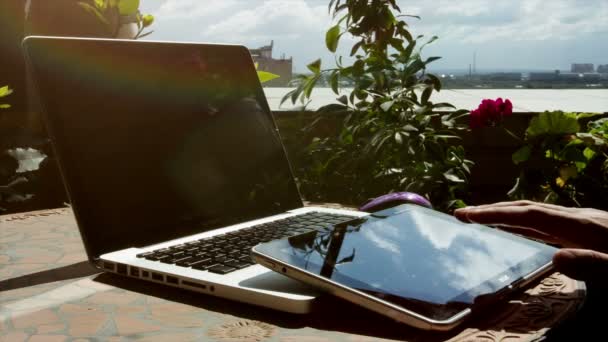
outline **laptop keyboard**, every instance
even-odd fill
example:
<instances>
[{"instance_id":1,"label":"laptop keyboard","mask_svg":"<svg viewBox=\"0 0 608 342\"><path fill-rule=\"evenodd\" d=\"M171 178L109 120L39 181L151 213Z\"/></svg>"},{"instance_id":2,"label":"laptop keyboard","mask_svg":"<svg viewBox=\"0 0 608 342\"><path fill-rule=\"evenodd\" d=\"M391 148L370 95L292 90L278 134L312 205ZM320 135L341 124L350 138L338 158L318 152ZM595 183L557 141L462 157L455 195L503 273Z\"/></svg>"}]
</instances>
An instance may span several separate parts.
<instances>
[{"instance_id":1,"label":"laptop keyboard","mask_svg":"<svg viewBox=\"0 0 608 342\"><path fill-rule=\"evenodd\" d=\"M233 232L202 239L145 253L137 254L137 257L168 264L172 264L182 267L204 270L218 274L227 274L254 264L250 254L251 248L257 244L316 230L320 230L332 225L356 218L353 216L316 212L312 212L246 228Z\"/></svg>"}]
</instances>

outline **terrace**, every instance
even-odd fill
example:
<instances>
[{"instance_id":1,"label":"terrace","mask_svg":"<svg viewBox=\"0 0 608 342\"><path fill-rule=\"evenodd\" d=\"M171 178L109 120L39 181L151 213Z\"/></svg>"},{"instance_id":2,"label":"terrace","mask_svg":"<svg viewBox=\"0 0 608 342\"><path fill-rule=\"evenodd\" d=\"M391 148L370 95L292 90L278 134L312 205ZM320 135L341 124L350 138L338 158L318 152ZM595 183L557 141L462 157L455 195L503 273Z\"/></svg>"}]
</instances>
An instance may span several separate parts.
<instances>
[{"instance_id":1,"label":"terrace","mask_svg":"<svg viewBox=\"0 0 608 342\"><path fill-rule=\"evenodd\" d=\"M498 340L504 337L532 340L548 336L566 338L582 335L597 323L597 303L605 302L603 293L585 294L584 284L557 274L547 278L506 305L493 311L492 320L480 319L452 334L428 335L399 325L346 303L332 299L325 300L320 317L296 317L169 288L156 284L150 285L100 272L88 265L81 241L55 161L38 114L28 108L24 66L18 45L25 34L40 34L109 36L89 23L81 12L63 12L65 17L78 18L60 24L51 18L52 8L41 6L20 22L16 14L0 22L8 30L0 30L0 50L6 59L0 66L0 105L7 103L11 108L0 108L0 251L0 338L8 340L68 340L72 338L173 340L210 339L219 341L314 340L366 340L387 339L430 340L485 338ZM596 177L595 167L606 159L593 159L587 151L606 151L606 134L589 144L581 137L581 144L562 158L544 158L545 151L535 142L525 138L532 121L546 111L596 114L588 117L554 112L552 116L569 117L569 123L576 122L576 130L552 131L550 139L591 133L588 123L608 116L608 94L606 87L597 89L437 89L433 83L424 83L424 71L417 74L422 87L414 90L419 98L427 88L432 90L430 114L437 115L434 120L455 112L449 108L432 108L432 104L449 103L459 109L474 110L483 99L508 98L513 102L513 113L491 127L469 129L468 117L453 118L460 127L457 140L437 138L442 147L461 146L470 168L443 164L447 158L429 161L439 165L439 188L401 181L417 173L406 171L406 163L386 157L392 149L407 145L406 134L391 136L391 147L371 158L386 158L382 177L376 177L379 169L367 161L357 165L359 174L346 174L338 165L325 169L311 168L327 162L326 156L311 153L312 144L320 138L334 139L344 133L346 111L327 112L319 122L315 110L335 101L341 95L350 95L354 88L344 87L335 94L330 87L316 87L305 110L288 101L280 105L283 95L298 88L265 88L266 95L305 201L335 205L357 207L368 199L392 191L414 190L431 199L441 210L452 211L456 205L489 203L517 198L525 198L569 205L580 203L606 209L606 178L591 186L578 180ZM527 170L534 170L543 177L527 188L513 188ZM25 1L9 0L0 5L0 20L4 13L22 13ZM516 153L525 146L542 156L515 163ZM579 168L577 176L565 177L559 172L582 161L580 155L585 157L585 168ZM592 299L590 308L572 319L587 294ZM307 76L323 73L319 66L312 65ZM359 151L357 147L341 145L342 149ZM565 151L565 145L556 143L555 150ZM380 113L380 103L369 102ZM129 34L119 30L109 35ZM9 84L12 94L1 87ZM145 32L134 30L131 37ZM423 158L413 152L412 158ZM568 318L574 322L562 325ZM418 128L419 122L409 122Z\"/></svg>"}]
</instances>

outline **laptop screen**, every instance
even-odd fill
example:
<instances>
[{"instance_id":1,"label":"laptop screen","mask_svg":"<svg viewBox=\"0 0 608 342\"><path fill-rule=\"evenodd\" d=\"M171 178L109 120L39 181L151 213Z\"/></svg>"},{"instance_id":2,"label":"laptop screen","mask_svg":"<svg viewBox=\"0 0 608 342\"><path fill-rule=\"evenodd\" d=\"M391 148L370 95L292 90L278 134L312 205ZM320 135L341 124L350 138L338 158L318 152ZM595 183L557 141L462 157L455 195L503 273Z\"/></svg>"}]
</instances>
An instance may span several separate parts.
<instances>
[{"instance_id":1,"label":"laptop screen","mask_svg":"<svg viewBox=\"0 0 608 342\"><path fill-rule=\"evenodd\" d=\"M239 46L77 39L43 38L27 38L25 44L49 131L88 254L93 258L105 253L129 247L144 246L294 209L302 205L282 144L247 49Z\"/></svg>"}]
</instances>

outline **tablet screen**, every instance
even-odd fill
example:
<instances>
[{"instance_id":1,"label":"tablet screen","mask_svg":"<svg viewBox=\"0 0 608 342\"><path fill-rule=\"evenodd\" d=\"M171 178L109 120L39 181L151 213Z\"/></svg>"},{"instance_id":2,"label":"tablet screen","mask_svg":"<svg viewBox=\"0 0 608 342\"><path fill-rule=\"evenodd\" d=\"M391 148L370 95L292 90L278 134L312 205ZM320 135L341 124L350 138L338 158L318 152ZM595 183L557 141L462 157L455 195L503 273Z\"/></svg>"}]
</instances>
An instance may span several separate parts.
<instances>
[{"instance_id":1,"label":"tablet screen","mask_svg":"<svg viewBox=\"0 0 608 342\"><path fill-rule=\"evenodd\" d=\"M332 229L300 235L259 246L258 251L322 277L438 320L446 319L472 305L479 296L494 293L550 262L555 249L540 243L484 226L473 224L464 224L451 216L413 205L402 205L388 214L384 212L338 225Z\"/></svg>"}]
</instances>

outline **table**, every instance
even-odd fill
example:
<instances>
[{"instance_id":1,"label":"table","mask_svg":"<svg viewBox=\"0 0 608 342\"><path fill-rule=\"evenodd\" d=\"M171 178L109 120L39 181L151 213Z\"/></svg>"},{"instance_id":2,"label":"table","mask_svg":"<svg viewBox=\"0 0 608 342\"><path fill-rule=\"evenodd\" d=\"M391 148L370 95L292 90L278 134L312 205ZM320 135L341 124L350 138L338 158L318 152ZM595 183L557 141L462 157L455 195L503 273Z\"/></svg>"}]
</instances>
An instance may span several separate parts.
<instances>
[{"instance_id":1,"label":"table","mask_svg":"<svg viewBox=\"0 0 608 342\"><path fill-rule=\"evenodd\" d=\"M572 316L581 306L585 298L585 285L557 273L550 275L524 292L518 294L508 303L496 306L486 315L470 321L463 327L451 333L430 333L410 328L328 295L322 298L315 314L293 315L187 291L100 272L88 264L73 215L69 208L0 216L0 341L85 341L89 340L118 341L132 340L153 341L181 341L198 340L227 342L236 341L255 341L307 342L342 341L356 342L397 340L418 341L448 340L453 341L528 341L541 339L557 325Z\"/></svg>"}]
</instances>

